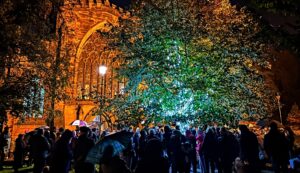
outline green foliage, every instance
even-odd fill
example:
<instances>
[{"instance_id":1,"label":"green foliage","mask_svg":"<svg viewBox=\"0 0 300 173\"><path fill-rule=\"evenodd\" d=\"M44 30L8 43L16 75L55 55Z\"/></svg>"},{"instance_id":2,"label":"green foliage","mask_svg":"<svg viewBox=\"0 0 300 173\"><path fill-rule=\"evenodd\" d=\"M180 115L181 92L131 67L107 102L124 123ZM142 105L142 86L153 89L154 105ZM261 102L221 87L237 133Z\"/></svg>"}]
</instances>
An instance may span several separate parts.
<instances>
[{"instance_id":1,"label":"green foliage","mask_svg":"<svg viewBox=\"0 0 300 173\"><path fill-rule=\"evenodd\" d=\"M270 57L266 52L267 45L259 36L261 30L257 22L252 18L250 13L242 9L238 10L226 1L222 1L217 4L213 2L200 3L194 1L185 0L181 1L140 1L131 13L135 16L120 21L120 28L114 28L110 34L117 38L118 45L113 47L119 49L121 53L119 57L124 63L120 70L119 74L129 80L122 101L110 107L116 112L126 112L125 109L131 113L117 116L121 119L128 116L148 120L148 122L156 122L183 121L191 123L205 123L213 121L234 125L241 119L253 120L270 116L274 108L273 97L275 91L264 83L264 72L268 72L271 67L268 61Z\"/></svg>"},{"instance_id":2,"label":"green foliage","mask_svg":"<svg viewBox=\"0 0 300 173\"><path fill-rule=\"evenodd\" d=\"M120 120L130 117L140 120L145 118L148 122L179 121L203 123L214 121L235 125L239 119L254 119L270 116L274 107L273 102L274 91L264 84L264 72L271 70L268 61L269 56L265 51L264 41L259 38L260 29L257 23L245 9L237 10L226 1L222 1L218 4L211 2L202 3L190 0L180 1L138 1L133 7L131 17L123 17L120 22L120 27L114 29L108 34L110 38L114 37L111 47L117 49L121 52L119 57L124 63L118 73L128 80L125 94L122 99L118 98L118 102L111 102L110 110L116 113Z\"/></svg>"},{"instance_id":3,"label":"green foliage","mask_svg":"<svg viewBox=\"0 0 300 173\"><path fill-rule=\"evenodd\" d=\"M58 8L61 4L61 0L26 0L22 1L16 0L4 0L0 2L0 92L1 93L0 103L6 110L10 110L17 116L26 114L33 115L32 111L40 111L36 114L41 115L43 111L40 107L40 100L36 99L38 92L44 90L46 91L45 98L49 100L48 98L55 98L55 101L63 99L65 94L64 88L67 84L69 73L68 69L69 67L68 50L65 48L58 48L58 35L56 29L57 20ZM44 100L44 97L38 99Z\"/></svg>"}]
</instances>

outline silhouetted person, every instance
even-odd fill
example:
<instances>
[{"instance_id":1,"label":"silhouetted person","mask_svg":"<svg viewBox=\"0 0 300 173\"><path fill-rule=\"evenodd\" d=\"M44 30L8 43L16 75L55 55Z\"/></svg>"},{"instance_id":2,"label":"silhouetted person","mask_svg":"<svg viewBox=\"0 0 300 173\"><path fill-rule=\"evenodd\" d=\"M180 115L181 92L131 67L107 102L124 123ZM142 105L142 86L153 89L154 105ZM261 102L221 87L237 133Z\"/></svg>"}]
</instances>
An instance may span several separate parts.
<instances>
[{"instance_id":1,"label":"silhouetted person","mask_svg":"<svg viewBox=\"0 0 300 173\"><path fill-rule=\"evenodd\" d=\"M202 147L205 135L205 129L208 127L204 126L206 127L203 127L203 130L199 129L196 137L196 141L197 145L196 146L196 150L199 155L200 166L198 167L200 167L200 171L203 172L204 172L204 166L205 168L204 162L205 164L204 159L203 153L200 153L200 151Z\"/></svg>"},{"instance_id":2,"label":"silhouetted person","mask_svg":"<svg viewBox=\"0 0 300 173\"><path fill-rule=\"evenodd\" d=\"M282 169L284 173L288 171L288 160L289 156L288 152L288 142L284 135L285 134L280 133L278 129L277 128L277 124L274 122L273 121L270 125L270 129L269 133L265 135L264 142L264 147L268 156L270 157L272 164L273 169L275 173L279 173L280 171L280 169Z\"/></svg>"},{"instance_id":3,"label":"silhouetted person","mask_svg":"<svg viewBox=\"0 0 300 173\"><path fill-rule=\"evenodd\" d=\"M50 147L50 146L47 140L43 135L44 130L42 129L37 129L37 130L36 134L31 137L29 141L31 155L33 159L34 167L33 169L34 173L40 173L42 172L45 165L48 154Z\"/></svg>"},{"instance_id":4,"label":"silhouetted person","mask_svg":"<svg viewBox=\"0 0 300 173\"><path fill-rule=\"evenodd\" d=\"M184 156L182 159L184 160L184 172L186 173L190 173L190 170L192 161L191 157L192 159L192 148L191 144L187 141L186 142L182 144L182 149Z\"/></svg>"},{"instance_id":5,"label":"silhouetted person","mask_svg":"<svg viewBox=\"0 0 300 173\"><path fill-rule=\"evenodd\" d=\"M294 154L294 153L293 149L295 140L295 134L289 126L286 126L285 129L285 136L288 142L289 152L289 157L292 158Z\"/></svg>"},{"instance_id":6,"label":"silhouetted person","mask_svg":"<svg viewBox=\"0 0 300 173\"><path fill-rule=\"evenodd\" d=\"M166 159L163 155L163 149L162 142L158 139L152 138L154 139L149 140L146 146L145 153L145 157L142 158L138 163L136 168L135 173L169 173L169 164L167 158Z\"/></svg>"},{"instance_id":7,"label":"silhouetted person","mask_svg":"<svg viewBox=\"0 0 300 173\"><path fill-rule=\"evenodd\" d=\"M217 155L218 147L217 149L218 145L217 140L212 128L209 128L206 133L201 150L200 149L200 154L203 154L204 157L205 173L208 173L210 169L212 173L213 172L214 172L217 164L218 154Z\"/></svg>"},{"instance_id":8,"label":"silhouetted person","mask_svg":"<svg viewBox=\"0 0 300 173\"><path fill-rule=\"evenodd\" d=\"M193 171L195 173L197 173L197 160L196 143L196 132L195 130L189 131L191 130L186 130L186 139L190 145L190 150L189 154L190 160L190 164L192 165Z\"/></svg>"},{"instance_id":9,"label":"silhouetted person","mask_svg":"<svg viewBox=\"0 0 300 173\"><path fill-rule=\"evenodd\" d=\"M94 141L88 137L90 130L88 127L80 127L80 135L77 140L76 143L74 151L74 160L75 172L78 173L92 173L95 171L94 164L86 162L85 161L87 155L89 151L94 145Z\"/></svg>"},{"instance_id":10,"label":"silhouetted person","mask_svg":"<svg viewBox=\"0 0 300 173\"><path fill-rule=\"evenodd\" d=\"M170 141L172 133L172 129L170 128L171 127L166 125L164 128L163 141L163 147L166 151L169 158L170 160L170 145L171 145Z\"/></svg>"},{"instance_id":11,"label":"silhouetted person","mask_svg":"<svg viewBox=\"0 0 300 173\"><path fill-rule=\"evenodd\" d=\"M5 155L4 154L4 148L7 142L3 135L3 132L2 134L0 129L0 171L3 170L3 164Z\"/></svg>"},{"instance_id":12,"label":"silhouetted person","mask_svg":"<svg viewBox=\"0 0 300 173\"><path fill-rule=\"evenodd\" d=\"M179 130L174 130L172 135L171 138L170 142L171 142L170 150L172 166L172 173L175 173L180 172L180 173L184 172L184 154L181 147L181 144L185 141L182 136L183 136Z\"/></svg>"},{"instance_id":13,"label":"silhouetted person","mask_svg":"<svg viewBox=\"0 0 300 173\"><path fill-rule=\"evenodd\" d=\"M139 128L137 128L136 131L133 136L133 146L134 154L132 159L132 163L130 168L131 170L135 169L138 159L138 148L139 144L140 132Z\"/></svg>"},{"instance_id":14,"label":"silhouetted person","mask_svg":"<svg viewBox=\"0 0 300 173\"><path fill-rule=\"evenodd\" d=\"M71 140L73 136L73 132L72 132L69 130L65 130L62 134L60 138L58 140L54 145L53 152L52 151L51 165L50 172L55 173L68 173L70 169L71 163L71 162L73 155L71 147Z\"/></svg>"},{"instance_id":15,"label":"silhouetted person","mask_svg":"<svg viewBox=\"0 0 300 173\"><path fill-rule=\"evenodd\" d=\"M114 148L110 145L106 147L104 151L103 156L100 160L100 173L131 173L131 172L127 166L124 160L123 160L118 156L120 155L114 155Z\"/></svg>"},{"instance_id":16,"label":"silhouetted person","mask_svg":"<svg viewBox=\"0 0 300 173\"><path fill-rule=\"evenodd\" d=\"M14 159L14 171L17 172L18 172L18 168L22 167L24 159L24 157L26 145L24 141L24 136L23 134L19 134L18 137L15 142Z\"/></svg>"},{"instance_id":17,"label":"silhouetted person","mask_svg":"<svg viewBox=\"0 0 300 173\"><path fill-rule=\"evenodd\" d=\"M147 134L146 130L142 130L140 133L139 143L137 144L139 144L138 149L138 155L139 159L143 158L145 153L145 150L147 141L146 137L147 139Z\"/></svg>"},{"instance_id":18,"label":"silhouetted person","mask_svg":"<svg viewBox=\"0 0 300 173\"><path fill-rule=\"evenodd\" d=\"M147 137L147 141L154 139L159 139L156 134L156 130L152 128L152 129L149 130L149 135Z\"/></svg>"},{"instance_id":19,"label":"silhouetted person","mask_svg":"<svg viewBox=\"0 0 300 173\"><path fill-rule=\"evenodd\" d=\"M228 131L223 127L220 132L221 132L220 135L221 135L219 143L220 151L220 156L222 168L222 172L225 173L232 173L232 171L233 163L236 157L238 157L239 149L238 142L235 137L232 133Z\"/></svg>"},{"instance_id":20,"label":"silhouetted person","mask_svg":"<svg viewBox=\"0 0 300 173\"><path fill-rule=\"evenodd\" d=\"M4 129L2 134L1 135L1 140L3 141L0 141L1 142L4 142L1 144L0 145L2 145L1 148L0 155L1 153L0 157L1 161L0 159L0 170L2 166L1 167L1 163L3 163L5 157L8 157L8 153L10 149L10 145L11 135L9 131L9 127L6 126Z\"/></svg>"},{"instance_id":21,"label":"silhouetted person","mask_svg":"<svg viewBox=\"0 0 300 173\"><path fill-rule=\"evenodd\" d=\"M249 172L254 173L256 173L260 171L259 166L259 146L257 138L255 134L249 130L247 126L245 125L240 125L239 128L241 132L240 139L240 156L241 160L248 163L248 166Z\"/></svg>"}]
</instances>

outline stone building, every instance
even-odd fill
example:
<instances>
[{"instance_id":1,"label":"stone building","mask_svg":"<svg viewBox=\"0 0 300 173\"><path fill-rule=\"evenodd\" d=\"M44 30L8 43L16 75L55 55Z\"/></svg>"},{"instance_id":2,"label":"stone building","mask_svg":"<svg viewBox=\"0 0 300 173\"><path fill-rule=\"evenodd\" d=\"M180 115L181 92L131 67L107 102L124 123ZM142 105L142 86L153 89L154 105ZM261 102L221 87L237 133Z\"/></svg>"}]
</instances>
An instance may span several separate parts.
<instances>
[{"instance_id":1,"label":"stone building","mask_svg":"<svg viewBox=\"0 0 300 173\"><path fill-rule=\"evenodd\" d=\"M64 25L64 29L62 35L62 46L68 48L72 74L70 80L71 86L65 90L70 97L69 101L58 103L55 108L63 114L55 118L55 126L73 129L76 127L70 125L71 122L77 119L84 120L91 123L95 118L95 112L101 105L101 98L111 98L120 93L124 85L124 81L116 80L116 74L115 70L119 67L119 62L112 61L116 54L113 50L106 49L106 42L97 31L109 31L110 27L118 25L118 18L127 15L122 9L111 3L107 0L103 2L102 0L80 0L76 1L66 1L63 7L61 7L61 12L58 16L57 25ZM16 138L19 133L24 133L38 127L45 125L45 117L35 118L27 118L22 123L16 118L10 117L7 125L11 128L12 140ZM114 116L105 114L100 116L103 123L102 129L109 128L108 121L115 122ZM108 68L104 76L99 73L99 66L105 66Z\"/></svg>"}]
</instances>

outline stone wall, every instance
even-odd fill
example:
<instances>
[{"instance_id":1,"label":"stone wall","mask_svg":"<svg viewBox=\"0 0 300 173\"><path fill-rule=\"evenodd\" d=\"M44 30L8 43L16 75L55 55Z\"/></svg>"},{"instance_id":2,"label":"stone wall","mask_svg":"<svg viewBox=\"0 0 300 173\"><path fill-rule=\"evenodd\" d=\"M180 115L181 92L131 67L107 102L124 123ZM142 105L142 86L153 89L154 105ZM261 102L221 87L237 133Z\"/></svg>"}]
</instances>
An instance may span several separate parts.
<instances>
[{"instance_id":1,"label":"stone wall","mask_svg":"<svg viewBox=\"0 0 300 173\"><path fill-rule=\"evenodd\" d=\"M80 61L82 52L87 53L83 50L87 42L91 36L99 30L103 31L107 31L111 28L106 24L117 26L118 24L118 18L123 14L125 14L121 8L118 8L107 0L103 2L100 0L94 1L88 0L90 1L73 1L65 4L63 8L60 16L64 19L66 27L63 35L64 39L63 41L64 45L70 49L70 58L71 66L70 70L74 73L70 83L72 83L71 87L67 89L70 93L72 100L64 105L63 111L64 115L64 126L67 128L74 129L74 127L70 126L70 123L76 119L76 112L78 105L81 105L83 110L79 118L83 120L86 115L89 111L97 106L93 101L83 101L77 100L77 82L78 64ZM94 117L88 117L87 121L91 121Z\"/></svg>"},{"instance_id":2,"label":"stone wall","mask_svg":"<svg viewBox=\"0 0 300 173\"><path fill-rule=\"evenodd\" d=\"M77 100L76 96L77 70L79 61L85 45L91 35L99 30L105 31L109 31L108 23L117 26L119 17L123 14L125 14L122 9L118 8L107 0L103 2L100 0L93 0L79 1L70 0L64 3L66 4L61 9L61 13L58 15L57 26L64 25L62 45L62 49L68 49L70 53L68 57L71 63L70 71L74 73L70 80L71 86L65 90L71 96L71 100L65 103L58 103L55 109L59 109L64 115L55 118L55 124L56 128L63 127L73 130L76 128L69 124L76 119L76 111L78 105L82 105L83 110L79 118L83 120L86 116L87 113L97 106L93 101L83 101ZM14 148L14 142L19 133L23 134L45 125L45 117L41 118L29 118L22 122L15 118L9 116L9 121L7 125L10 129L12 137L12 144L10 150L12 152ZM85 119L88 121L92 121L94 117L89 116Z\"/></svg>"}]
</instances>

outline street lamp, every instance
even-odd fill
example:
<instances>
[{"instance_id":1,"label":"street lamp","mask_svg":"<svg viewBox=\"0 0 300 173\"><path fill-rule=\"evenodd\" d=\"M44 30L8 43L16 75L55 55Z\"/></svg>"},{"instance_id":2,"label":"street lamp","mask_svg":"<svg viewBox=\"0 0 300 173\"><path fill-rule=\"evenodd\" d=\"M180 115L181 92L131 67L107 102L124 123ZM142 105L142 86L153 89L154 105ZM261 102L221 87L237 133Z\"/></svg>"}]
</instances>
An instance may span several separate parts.
<instances>
[{"instance_id":1,"label":"street lamp","mask_svg":"<svg viewBox=\"0 0 300 173\"><path fill-rule=\"evenodd\" d=\"M104 77L107 71L107 67L105 65L101 65L99 68L99 72L101 76L101 81L100 96L100 110L102 110L104 106L104 101L105 89L106 85L105 87L105 82ZM99 119L99 120L100 125L99 130L101 136L101 130L102 122L101 115L98 116L100 116Z\"/></svg>"},{"instance_id":2,"label":"street lamp","mask_svg":"<svg viewBox=\"0 0 300 173\"><path fill-rule=\"evenodd\" d=\"M280 97L279 93L277 93L276 98L278 105L279 111L280 121L282 125L282 119L281 108Z\"/></svg>"},{"instance_id":3,"label":"street lamp","mask_svg":"<svg viewBox=\"0 0 300 173\"><path fill-rule=\"evenodd\" d=\"M102 77L106 74L107 68L105 65L101 65L99 68L99 72L102 76Z\"/></svg>"}]
</instances>

